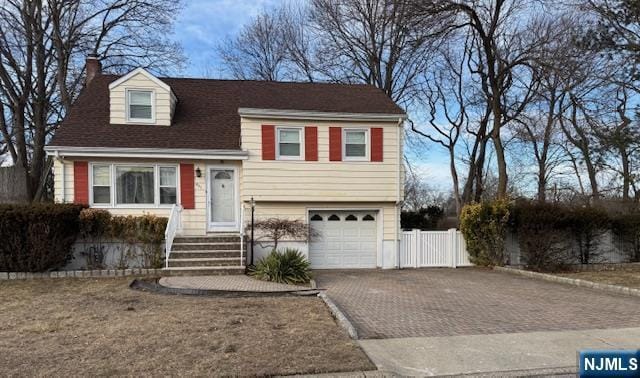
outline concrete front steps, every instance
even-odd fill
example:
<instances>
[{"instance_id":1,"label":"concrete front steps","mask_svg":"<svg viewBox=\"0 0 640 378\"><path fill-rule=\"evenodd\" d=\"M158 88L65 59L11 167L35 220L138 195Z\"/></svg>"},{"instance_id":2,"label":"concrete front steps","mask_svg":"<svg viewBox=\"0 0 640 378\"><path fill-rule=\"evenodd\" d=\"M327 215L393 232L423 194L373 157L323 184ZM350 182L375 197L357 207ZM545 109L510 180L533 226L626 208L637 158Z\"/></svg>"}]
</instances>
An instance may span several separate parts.
<instances>
[{"instance_id":1,"label":"concrete front steps","mask_svg":"<svg viewBox=\"0 0 640 378\"><path fill-rule=\"evenodd\" d=\"M244 274L245 270L241 262L241 237L237 234L221 234L196 237L178 236L174 239L171 252L169 256L168 265L164 270L168 275L183 275L187 276L208 275ZM246 261L244 255L242 260Z\"/></svg>"}]
</instances>

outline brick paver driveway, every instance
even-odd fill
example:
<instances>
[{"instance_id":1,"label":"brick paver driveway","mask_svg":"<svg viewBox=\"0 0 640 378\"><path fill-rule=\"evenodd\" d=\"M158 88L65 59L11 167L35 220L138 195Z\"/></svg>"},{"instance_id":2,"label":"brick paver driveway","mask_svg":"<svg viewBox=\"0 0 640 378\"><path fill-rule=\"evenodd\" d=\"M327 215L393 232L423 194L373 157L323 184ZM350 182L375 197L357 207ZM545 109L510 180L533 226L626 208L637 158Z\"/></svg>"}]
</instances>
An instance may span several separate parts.
<instances>
[{"instance_id":1,"label":"brick paver driveway","mask_svg":"<svg viewBox=\"0 0 640 378\"><path fill-rule=\"evenodd\" d=\"M343 311L357 329L360 338L384 338L478 334L635 327L640 326L640 298L606 293L589 289L542 281L494 271L476 268L447 269L336 271L315 271L318 287L327 289L327 294Z\"/></svg>"}]
</instances>

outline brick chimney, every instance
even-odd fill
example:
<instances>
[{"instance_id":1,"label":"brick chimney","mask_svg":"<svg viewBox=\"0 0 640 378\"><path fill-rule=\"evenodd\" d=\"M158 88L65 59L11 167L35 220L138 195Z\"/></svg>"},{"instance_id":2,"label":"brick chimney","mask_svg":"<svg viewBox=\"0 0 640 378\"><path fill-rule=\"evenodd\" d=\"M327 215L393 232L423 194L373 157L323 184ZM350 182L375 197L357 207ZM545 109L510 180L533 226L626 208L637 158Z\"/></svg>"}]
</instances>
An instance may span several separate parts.
<instances>
[{"instance_id":1,"label":"brick chimney","mask_svg":"<svg viewBox=\"0 0 640 378\"><path fill-rule=\"evenodd\" d=\"M86 64L85 62L86 70L85 85L88 85L92 81L95 76L100 75L102 70L102 66L98 54L89 54L86 58Z\"/></svg>"}]
</instances>

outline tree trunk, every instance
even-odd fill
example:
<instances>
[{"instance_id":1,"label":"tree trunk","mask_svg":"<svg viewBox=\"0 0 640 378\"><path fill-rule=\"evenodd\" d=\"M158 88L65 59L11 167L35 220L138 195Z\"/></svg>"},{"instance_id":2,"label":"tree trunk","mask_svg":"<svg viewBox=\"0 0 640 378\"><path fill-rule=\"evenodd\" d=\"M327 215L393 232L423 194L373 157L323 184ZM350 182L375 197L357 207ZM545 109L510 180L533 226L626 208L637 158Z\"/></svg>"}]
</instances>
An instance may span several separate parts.
<instances>
[{"instance_id":1,"label":"tree trunk","mask_svg":"<svg viewBox=\"0 0 640 378\"><path fill-rule=\"evenodd\" d=\"M594 202L599 202L600 198L597 179L596 174L596 169L591 159L589 152L588 151L585 153L583 153L584 160L588 175L591 189L591 195Z\"/></svg>"},{"instance_id":2,"label":"tree trunk","mask_svg":"<svg viewBox=\"0 0 640 378\"><path fill-rule=\"evenodd\" d=\"M452 178L454 201L455 199L456 214L459 218L461 212L462 206L459 189L459 181L455 164L455 152L453 148L449 148L450 165L450 169Z\"/></svg>"},{"instance_id":3,"label":"tree trunk","mask_svg":"<svg viewBox=\"0 0 640 378\"><path fill-rule=\"evenodd\" d=\"M620 147L619 150L621 158L622 164L622 177L623 181L622 198L624 202L628 202L630 199L630 184L631 180L630 165L629 157L627 152L624 147Z\"/></svg>"},{"instance_id":4,"label":"tree trunk","mask_svg":"<svg viewBox=\"0 0 640 378\"><path fill-rule=\"evenodd\" d=\"M489 138L485 138L481 141L480 150L478 154L478 158L476 164L475 181L475 185L474 202L481 202L484 191L484 168L486 157L486 148Z\"/></svg>"},{"instance_id":5,"label":"tree trunk","mask_svg":"<svg viewBox=\"0 0 640 378\"><path fill-rule=\"evenodd\" d=\"M537 193L537 200L542 203L546 202L546 178L545 163L542 161L538 161L538 168Z\"/></svg>"},{"instance_id":6,"label":"tree trunk","mask_svg":"<svg viewBox=\"0 0 640 378\"><path fill-rule=\"evenodd\" d=\"M496 162L498 169L498 178L497 199L505 199L507 196L507 185L508 181L506 164L504 148L501 140L499 135L496 137L492 137L496 154Z\"/></svg>"}]
</instances>

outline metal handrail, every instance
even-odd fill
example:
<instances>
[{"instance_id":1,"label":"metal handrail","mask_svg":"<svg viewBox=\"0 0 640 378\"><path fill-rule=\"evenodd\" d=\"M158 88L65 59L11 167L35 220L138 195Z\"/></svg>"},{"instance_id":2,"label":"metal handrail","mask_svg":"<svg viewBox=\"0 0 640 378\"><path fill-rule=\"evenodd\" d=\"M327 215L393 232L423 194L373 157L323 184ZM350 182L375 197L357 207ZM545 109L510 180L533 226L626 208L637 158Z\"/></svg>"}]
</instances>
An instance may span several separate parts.
<instances>
[{"instance_id":1,"label":"metal handrail","mask_svg":"<svg viewBox=\"0 0 640 378\"><path fill-rule=\"evenodd\" d=\"M241 203L240 222L240 247L241 245L240 254L240 266L244 267L245 266L244 261L244 213L244 203Z\"/></svg>"},{"instance_id":2,"label":"metal handrail","mask_svg":"<svg viewBox=\"0 0 640 378\"><path fill-rule=\"evenodd\" d=\"M165 267L168 268L169 266L169 259L174 239L177 232L181 227L181 218L182 206L174 204L171 208L165 231Z\"/></svg>"}]
</instances>

